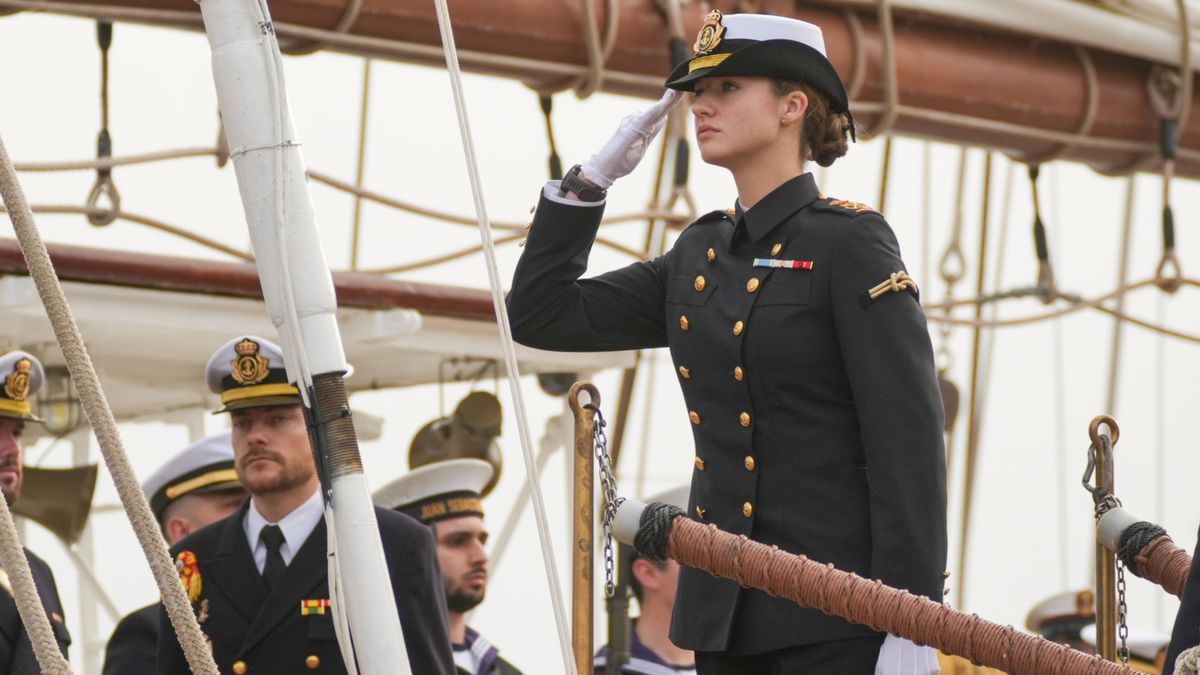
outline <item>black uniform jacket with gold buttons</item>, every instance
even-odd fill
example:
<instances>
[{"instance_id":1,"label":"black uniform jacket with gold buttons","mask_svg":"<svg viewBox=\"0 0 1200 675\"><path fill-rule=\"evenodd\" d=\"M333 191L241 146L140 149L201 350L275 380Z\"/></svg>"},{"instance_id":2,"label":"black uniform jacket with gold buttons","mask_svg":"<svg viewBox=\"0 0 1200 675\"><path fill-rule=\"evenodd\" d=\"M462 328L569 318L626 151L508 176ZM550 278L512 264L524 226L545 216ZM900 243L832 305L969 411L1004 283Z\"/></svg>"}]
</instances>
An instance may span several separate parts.
<instances>
[{"instance_id":1,"label":"black uniform jacket with gold buttons","mask_svg":"<svg viewBox=\"0 0 1200 675\"><path fill-rule=\"evenodd\" d=\"M346 673L333 626L332 607L323 613L301 611L301 601L330 599L327 577L327 534L323 518L293 557L279 586L269 595L247 542L243 524L249 501L234 514L191 535L172 547L172 557L185 550L195 554L203 588L193 604L203 633L211 640L214 658L221 673L295 675L308 672ZM399 512L375 508L376 515L413 673L440 675L455 674L451 652L443 584L431 530ZM178 674L190 673L176 635L160 604L157 673Z\"/></svg>"},{"instance_id":2,"label":"black uniform jacket with gold buttons","mask_svg":"<svg viewBox=\"0 0 1200 675\"><path fill-rule=\"evenodd\" d=\"M153 604L135 611L122 618L115 628L106 646L102 675L126 675L132 673L153 673L155 669L159 613L157 604Z\"/></svg>"},{"instance_id":3,"label":"black uniform jacket with gold buttons","mask_svg":"<svg viewBox=\"0 0 1200 675\"><path fill-rule=\"evenodd\" d=\"M1173 628L1163 672L1164 675L1171 675L1174 671L1175 661L1182 652L1200 644L1200 534L1198 534L1198 542L1192 558L1192 564L1186 582Z\"/></svg>"},{"instance_id":4,"label":"black uniform jacket with gold buttons","mask_svg":"<svg viewBox=\"0 0 1200 675\"><path fill-rule=\"evenodd\" d=\"M0 673L15 675L37 675L42 672L36 660L31 641L20 618L9 584L6 579L4 590L0 590ZM60 650L65 658L71 641L65 625L63 611L52 571L40 557L25 548L25 553L41 600Z\"/></svg>"},{"instance_id":5,"label":"black uniform jacket with gold buttons","mask_svg":"<svg viewBox=\"0 0 1200 675\"><path fill-rule=\"evenodd\" d=\"M731 532L935 599L941 600L946 549L943 415L925 319L914 292L888 293L870 301L867 291L904 268L893 232L880 215L863 207L821 197L810 173L789 180L743 214L714 211L689 226L666 255L581 281L603 208L541 199L507 300L515 339L531 347L564 351L669 347L693 426L696 452L688 514ZM871 634L869 630L684 567L673 617L672 640L683 648L748 654ZM797 261L796 268L755 267L754 258Z\"/></svg>"}]
</instances>

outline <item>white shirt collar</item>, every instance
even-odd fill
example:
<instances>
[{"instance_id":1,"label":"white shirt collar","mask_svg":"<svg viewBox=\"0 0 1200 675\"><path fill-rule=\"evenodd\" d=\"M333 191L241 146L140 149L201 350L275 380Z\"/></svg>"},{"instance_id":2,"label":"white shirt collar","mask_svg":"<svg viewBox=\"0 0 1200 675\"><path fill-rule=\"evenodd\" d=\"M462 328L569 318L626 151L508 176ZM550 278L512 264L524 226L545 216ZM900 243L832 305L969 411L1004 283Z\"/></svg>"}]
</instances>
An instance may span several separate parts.
<instances>
[{"instance_id":1,"label":"white shirt collar","mask_svg":"<svg viewBox=\"0 0 1200 675\"><path fill-rule=\"evenodd\" d=\"M318 488L307 500L277 523L270 523L258 510L252 497L243 523L245 534L260 574L265 566L267 550L265 545L259 538L262 528L269 524L278 525L284 534L285 541L281 547L280 552L285 564L289 564L295 555L319 523L324 513L323 502Z\"/></svg>"}]
</instances>

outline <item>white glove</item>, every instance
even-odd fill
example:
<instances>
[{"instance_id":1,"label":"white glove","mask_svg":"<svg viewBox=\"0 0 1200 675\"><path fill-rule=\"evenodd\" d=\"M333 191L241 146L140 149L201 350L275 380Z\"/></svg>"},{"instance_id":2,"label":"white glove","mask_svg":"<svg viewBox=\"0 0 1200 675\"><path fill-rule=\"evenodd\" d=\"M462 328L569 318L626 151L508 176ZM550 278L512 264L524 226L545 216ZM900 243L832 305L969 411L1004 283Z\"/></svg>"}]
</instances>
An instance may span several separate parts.
<instances>
[{"instance_id":1,"label":"white glove","mask_svg":"<svg viewBox=\"0 0 1200 675\"><path fill-rule=\"evenodd\" d=\"M919 646L912 641L889 634L881 646L875 670L875 675L936 675L941 672L937 657L937 650L929 646Z\"/></svg>"},{"instance_id":2,"label":"white glove","mask_svg":"<svg viewBox=\"0 0 1200 675\"><path fill-rule=\"evenodd\" d=\"M648 109L626 116L621 122L616 132L604 146L581 166L582 176L602 189L607 189L618 179L629 174L638 164L651 142L663 128L667 114L682 98L682 92L668 89L661 99Z\"/></svg>"}]
</instances>

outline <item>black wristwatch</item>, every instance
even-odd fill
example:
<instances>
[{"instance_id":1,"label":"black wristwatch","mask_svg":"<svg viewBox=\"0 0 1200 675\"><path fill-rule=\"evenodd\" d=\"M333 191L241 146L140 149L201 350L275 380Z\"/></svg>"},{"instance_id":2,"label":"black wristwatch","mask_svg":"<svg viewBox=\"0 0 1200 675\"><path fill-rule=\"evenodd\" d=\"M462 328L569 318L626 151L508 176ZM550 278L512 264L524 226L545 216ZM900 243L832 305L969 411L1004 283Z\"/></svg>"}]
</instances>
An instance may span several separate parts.
<instances>
[{"instance_id":1,"label":"black wristwatch","mask_svg":"<svg viewBox=\"0 0 1200 675\"><path fill-rule=\"evenodd\" d=\"M580 177L581 165L577 164L566 173L560 183L560 191L559 196L565 196L567 192L574 193L582 202L599 202L605 200L607 191L590 184Z\"/></svg>"}]
</instances>

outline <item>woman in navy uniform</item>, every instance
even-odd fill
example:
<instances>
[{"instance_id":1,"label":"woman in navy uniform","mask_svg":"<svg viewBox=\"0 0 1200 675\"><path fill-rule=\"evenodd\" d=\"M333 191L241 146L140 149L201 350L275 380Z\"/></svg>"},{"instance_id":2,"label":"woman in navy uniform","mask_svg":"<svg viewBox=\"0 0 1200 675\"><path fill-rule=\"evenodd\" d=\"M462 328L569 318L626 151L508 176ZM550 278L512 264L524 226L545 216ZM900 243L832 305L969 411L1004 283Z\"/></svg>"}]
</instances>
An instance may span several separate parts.
<instances>
[{"instance_id":1,"label":"woman in navy uniform","mask_svg":"<svg viewBox=\"0 0 1200 675\"><path fill-rule=\"evenodd\" d=\"M688 508L691 518L940 601L946 552L943 415L926 323L892 231L881 215L859 204L826 198L806 171L810 161L826 167L846 151L854 130L843 83L826 57L819 27L784 17L712 13L701 30L694 58L679 65L667 80L668 93L656 106L624 119L616 135L598 154L543 190L508 300L516 340L536 348L573 351L669 347L694 431L696 454ZM681 575L670 637L680 647L695 650L698 673L937 673L936 652L685 567ZM633 170L680 92L691 92L698 147L704 161L730 169L739 195L734 209L707 214L689 226L664 256L583 280L608 186Z\"/></svg>"}]
</instances>

